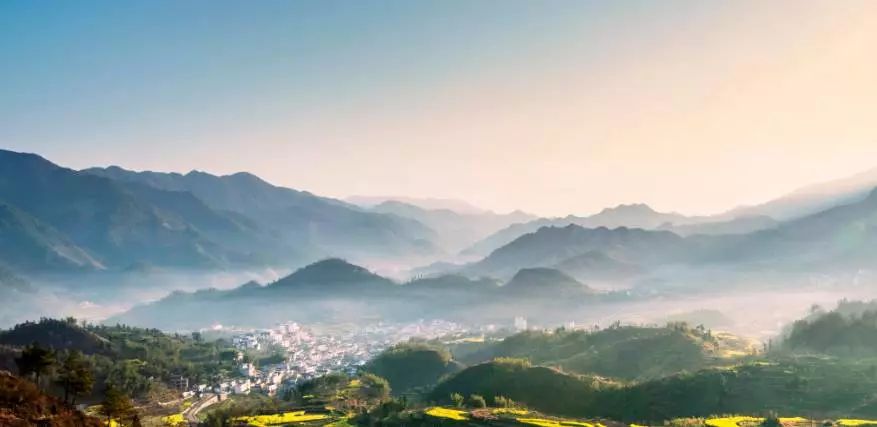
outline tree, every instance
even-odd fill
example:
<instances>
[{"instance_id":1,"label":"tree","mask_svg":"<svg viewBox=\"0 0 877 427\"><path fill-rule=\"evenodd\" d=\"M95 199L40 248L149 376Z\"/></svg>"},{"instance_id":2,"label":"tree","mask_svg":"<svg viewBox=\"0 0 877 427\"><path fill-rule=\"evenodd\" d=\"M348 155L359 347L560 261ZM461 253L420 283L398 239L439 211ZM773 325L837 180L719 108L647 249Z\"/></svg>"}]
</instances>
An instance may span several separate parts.
<instances>
[{"instance_id":1,"label":"tree","mask_svg":"<svg viewBox=\"0 0 877 427\"><path fill-rule=\"evenodd\" d=\"M106 416L109 424L111 424L110 420L114 417L122 419L132 413L134 409L131 401L129 397L117 389L109 385L104 394L104 398L101 403L100 414Z\"/></svg>"},{"instance_id":2,"label":"tree","mask_svg":"<svg viewBox=\"0 0 877 427\"><path fill-rule=\"evenodd\" d=\"M94 381L92 373L80 352L73 350L68 353L60 369L57 381L64 391L64 402L69 402L75 405L76 397L87 393L91 391Z\"/></svg>"},{"instance_id":3,"label":"tree","mask_svg":"<svg viewBox=\"0 0 877 427\"><path fill-rule=\"evenodd\" d=\"M389 384L385 379L369 373L361 375L360 381L360 385L358 393L361 399L367 402L380 402L388 399L391 391Z\"/></svg>"},{"instance_id":4,"label":"tree","mask_svg":"<svg viewBox=\"0 0 877 427\"><path fill-rule=\"evenodd\" d=\"M450 395L450 399L454 405L454 406L459 408L463 406L464 401L464 397L461 394L457 393L453 393Z\"/></svg>"},{"instance_id":5,"label":"tree","mask_svg":"<svg viewBox=\"0 0 877 427\"><path fill-rule=\"evenodd\" d=\"M14 360L21 376L26 376L33 375L35 383L39 386L41 376L47 373L55 362L55 360L51 351L42 347L39 344L35 343L23 349L21 356Z\"/></svg>"},{"instance_id":6,"label":"tree","mask_svg":"<svg viewBox=\"0 0 877 427\"><path fill-rule=\"evenodd\" d=\"M475 394L471 394L469 398L469 406L473 408L484 408L487 406L484 397L480 395Z\"/></svg>"}]
</instances>

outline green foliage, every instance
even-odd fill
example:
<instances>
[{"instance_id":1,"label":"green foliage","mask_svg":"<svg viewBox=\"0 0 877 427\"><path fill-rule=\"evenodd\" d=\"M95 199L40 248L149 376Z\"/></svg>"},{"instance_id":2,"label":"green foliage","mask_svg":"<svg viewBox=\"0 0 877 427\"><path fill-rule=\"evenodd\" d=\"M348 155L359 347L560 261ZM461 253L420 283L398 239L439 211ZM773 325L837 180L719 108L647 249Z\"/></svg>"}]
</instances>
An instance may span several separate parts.
<instances>
[{"instance_id":1,"label":"green foliage","mask_svg":"<svg viewBox=\"0 0 877 427\"><path fill-rule=\"evenodd\" d=\"M450 353L445 349L423 343L410 342L396 345L380 354L366 365L365 370L387 379L396 393L400 394L415 389L435 385L441 377L457 370L457 365L452 362Z\"/></svg>"},{"instance_id":2,"label":"green foliage","mask_svg":"<svg viewBox=\"0 0 877 427\"><path fill-rule=\"evenodd\" d=\"M468 399L467 402L470 407L478 409L481 408L486 408L487 406L485 398L483 396L476 394L471 394Z\"/></svg>"},{"instance_id":3,"label":"green foliage","mask_svg":"<svg viewBox=\"0 0 877 427\"><path fill-rule=\"evenodd\" d=\"M459 408L462 407L464 402L464 398L461 394L457 393L451 393L450 396L450 400L454 406Z\"/></svg>"},{"instance_id":4,"label":"green foliage","mask_svg":"<svg viewBox=\"0 0 877 427\"><path fill-rule=\"evenodd\" d=\"M15 346L36 343L25 348L16 362L22 375L41 376L49 371L55 359L50 349L81 353L81 363L90 367L93 383L101 389L109 385L129 395L140 398L152 395L170 381L172 376L181 375L189 378L191 382L206 382L221 375L228 375L235 371L234 352L228 343L220 340L207 342L189 336L165 334L158 330L128 327L123 325L107 326L100 325L80 326L75 319L69 318L64 320L42 319L38 322L27 322L0 333L0 344Z\"/></svg>"},{"instance_id":5,"label":"green foliage","mask_svg":"<svg viewBox=\"0 0 877 427\"><path fill-rule=\"evenodd\" d=\"M525 403L528 407L548 413L573 416L586 415L595 406L598 393L603 389L617 386L595 378L568 375L549 368L529 366L525 361L508 359L480 364L467 368L439 384L429 396L430 400L442 403L451 403L448 397L457 394L469 396L478 394L494 402L499 397Z\"/></svg>"},{"instance_id":6,"label":"green foliage","mask_svg":"<svg viewBox=\"0 0 877 427\"><path fill-rule=\"evenodd\" d=\"M100 404L100 414L110 419L123 419L134 414L134 407L129 397L121 391L112 387L108 387L104 393L104 397Z\"/></svg>"},{"instance_id":7,"label":"green foliage","mask_svg":"<svg viewBox=\"0 0 877 427\"><path fill-rule=\"evenodd\" d=\"M389 398L391 389L389 383L385 379L369 373L365 373L359 379L358 396L368 404L372 404L383 401Z\"/></svg>"},{"instance_id":8,"label":"green foliage","mask_svg":"<svg viewBox=\"0 0 877 427\"><path fill-rule=\"evenodd\" d=\"M51 351L43 347L36 343L25 347L20 356L14 360L21 376L33 376L35 383L39 386L41 377L48 372L55 362L54 356Z\"/></svg>"},{"instance_id":9,"label":"green foliage","mask_svg":"<svg viewBox=\"0 0 877 427\"><path fill-rule=\"evenodd\" d=\"M60 367L56 381L62 388L64 392L64 402L75 403L77 397L91 392L94 382L93 374L89 365L83 358L80 352L74 350L68 352L66 357Z\"/></svg>"},{"instance_id":10,"label":"green foliage","mask_svg":"<svg viewBox=\"0 0 877 427\"><path fill-rule=\"evenodd\" d=\"M535 364L560 367L565 371L582 374L593 374L631 380L655 379L686 370L690 371L706 367L717 359L713 356L722 344L706 329L690 328L683 323L673 323L664 328L653 328L626 326L618 326L595 332L558 330L552 333L540 331L529 331L520 333L475 352L460 356L462 363L473 364L488 361L496 358L507 357L526 359Z\"/></svg>"},{"instance_id":11,"label":"green foliage","mask_svg":"<svg viewBox=\"0 0 877 427\"><path fill-rule=\"evenodd\" d=\"M818 352L846 356L872 356L877 355L877 309L868 309L859 313L845 314L838 310L827 313L820 313L809 319L800 320L794 323L788 337L783 344L783 349L794 351L801 350Z\"/></svg>"}]
</instances>

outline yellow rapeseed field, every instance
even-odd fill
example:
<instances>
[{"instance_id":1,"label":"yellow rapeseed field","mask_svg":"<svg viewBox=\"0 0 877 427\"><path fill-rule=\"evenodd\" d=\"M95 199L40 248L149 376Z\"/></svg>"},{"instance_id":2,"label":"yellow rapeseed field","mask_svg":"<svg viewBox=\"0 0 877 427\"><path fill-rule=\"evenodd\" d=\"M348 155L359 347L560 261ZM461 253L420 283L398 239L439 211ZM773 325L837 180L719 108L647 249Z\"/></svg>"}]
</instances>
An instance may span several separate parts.
<instances>
[{"instance_id":1,"label":"yellow rapeseed field","mask_svg":"<svg viewBox=\"0 0 877 427\"><path fill-rule=\"evenodd\" d=\"M246 416L235 418L234 421L239 422L243 422L254 427L264 427L276 425L281 425L302 422L321 420L329 418L326 414L306 414L304 410L279 414L268 415Z\"/></svg>"},{"instance_id":2,"label":"yellow rapeseed field","mask_svg":"<svg viewBox=\"0 0 877 427\"><path fill-rule=\"evenodd\" d=\"M464 411L439 407L435 407L428 409L425 413L430 416L441 418L446 418L460 421L468 419L468 414Z\"/></svg>"}]
</instances>

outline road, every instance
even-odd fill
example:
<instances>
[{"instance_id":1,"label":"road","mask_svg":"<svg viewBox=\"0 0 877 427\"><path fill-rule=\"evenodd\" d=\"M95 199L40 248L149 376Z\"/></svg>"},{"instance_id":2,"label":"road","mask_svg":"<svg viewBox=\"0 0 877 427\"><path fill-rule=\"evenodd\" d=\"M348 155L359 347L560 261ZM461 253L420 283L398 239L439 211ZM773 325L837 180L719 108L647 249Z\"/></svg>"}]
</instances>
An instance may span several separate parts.
<instances>
[{"instance_id":1,"label":"road","mask_svg":"<svg viewBox=\"0 0 877 427\"><path fill-rule=\"evenodd\" d=\"M215 394L205 394L202 398L192 404L190 407L183 411L183 417L190 426L196 426L200 423L196 415L203 409L218 402L220 398Z\"/></svg>"}]
</instances>

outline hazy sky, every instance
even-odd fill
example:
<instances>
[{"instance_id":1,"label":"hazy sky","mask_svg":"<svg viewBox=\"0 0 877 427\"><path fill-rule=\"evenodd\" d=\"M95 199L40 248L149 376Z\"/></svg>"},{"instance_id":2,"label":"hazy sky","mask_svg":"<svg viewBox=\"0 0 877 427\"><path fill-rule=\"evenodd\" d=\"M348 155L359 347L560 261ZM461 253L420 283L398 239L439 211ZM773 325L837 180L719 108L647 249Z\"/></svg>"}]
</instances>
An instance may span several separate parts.
<instances>
[{"instance_id":1,"label":"hazy sky","mask_svg":"<svg viewBox=\"0 0 877 427\"><path fill-rule=\"evenodd\" d=\"M222 174L246 169L278 184L332 196L387 194L460 198L497 210L521 209L544 214L586 214L617 203L644 202L663 210L705 214L767 199L802 185L877 167L877 6L875 1L496 1L410 0L388 1L5 1L0 2L0 147L37 153L69 167L117 164L127 168L185 172L193 168Z\"/></svg>"}]
</instances>

